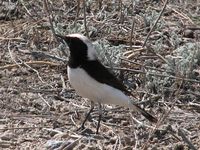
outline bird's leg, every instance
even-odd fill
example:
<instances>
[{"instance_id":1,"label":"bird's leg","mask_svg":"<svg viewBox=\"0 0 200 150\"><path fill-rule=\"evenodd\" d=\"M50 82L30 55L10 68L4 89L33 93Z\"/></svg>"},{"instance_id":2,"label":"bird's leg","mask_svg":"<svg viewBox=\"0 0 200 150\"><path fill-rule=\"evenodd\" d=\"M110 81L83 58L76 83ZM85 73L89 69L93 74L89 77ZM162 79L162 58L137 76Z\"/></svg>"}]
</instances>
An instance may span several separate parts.
<instances>
[{"instance_id":1,"label":"bird's leg","mask_svg":"<svg viewBox=\"0 0 200 150\"><path fill-rule=\"evenodd\" d=\"M100 124L100 123L102 116L102 108L101 103L98 103L99 107L99 115L97 127L96 133L97 135L99 130Z\"/></svg>"},{"instance_id":2,"label":"bird's leg","mask_svg":"<svg viewBox=\"0 0 200 150\"><path fill-rule=\"evenodd\" d=\"M84 126L86 121L87 121L90 115L90 114L94 109L94 103L95 102L91 101L91 107L85 118L85 119L82 124L80 128L78 128L78 130L83 129L86 127Z\"/></svg>"}]
</instances>

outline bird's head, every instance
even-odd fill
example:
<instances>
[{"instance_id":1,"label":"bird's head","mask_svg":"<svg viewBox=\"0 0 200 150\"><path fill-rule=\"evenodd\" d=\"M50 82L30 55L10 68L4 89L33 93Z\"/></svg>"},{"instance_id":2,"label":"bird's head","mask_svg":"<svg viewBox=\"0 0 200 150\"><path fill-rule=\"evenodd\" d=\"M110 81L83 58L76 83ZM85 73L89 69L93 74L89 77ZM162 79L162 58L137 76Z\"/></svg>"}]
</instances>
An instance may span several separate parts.
<instances>
[{"instance_id":1,"label":"bird's head","mask_svg":"<svg viewBox=\"0 0 200 150\"><path fill-rule=\"evenodd\" d=\"M71 34L64 36L56 34L56 35L60 42L64 42L63 41L68 45L70 52L70 57L72 57L72 59L81 60L95 60L97 59L96 52L92 43L87 37L80 34Z\"/></svg>"}]
</instances>

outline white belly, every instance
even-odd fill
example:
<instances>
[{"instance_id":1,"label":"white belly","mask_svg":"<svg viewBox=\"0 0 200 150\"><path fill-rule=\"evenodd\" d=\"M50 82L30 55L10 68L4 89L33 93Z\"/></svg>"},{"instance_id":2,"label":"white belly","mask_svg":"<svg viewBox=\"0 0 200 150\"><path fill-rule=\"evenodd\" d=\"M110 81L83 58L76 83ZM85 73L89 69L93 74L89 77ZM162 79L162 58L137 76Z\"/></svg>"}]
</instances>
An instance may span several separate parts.
<instances>
[{"instance_id":1,"label":"white belly","mask_svg":"<svg viewBox=\"0 0 200 150\"><path fill-rule=\"evenodd\" d=\"M130 103L129 97L119 90L105 84L100 83L95 80L88 75L82 68L72 68L68 67L68 76L70 83L72 86L80 96L90 99L91 101L109 104L114 104L122 106L129 106L129 101Z\"/></svg>"}]
</instances>

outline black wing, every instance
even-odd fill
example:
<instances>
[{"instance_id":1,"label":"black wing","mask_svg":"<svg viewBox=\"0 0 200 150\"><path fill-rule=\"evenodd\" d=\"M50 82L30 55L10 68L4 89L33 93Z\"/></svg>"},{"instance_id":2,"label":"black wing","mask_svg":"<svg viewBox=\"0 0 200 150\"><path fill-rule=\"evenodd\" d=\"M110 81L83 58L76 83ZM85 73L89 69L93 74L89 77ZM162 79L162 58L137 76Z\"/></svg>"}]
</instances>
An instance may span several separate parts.
<instances>
[{"instance_id":1,"label":"black wing","mask_svg":"<svg viewBox=\"0 0 200 150\"><path fill-rule=\"evenodd\" d=\"M97 60L93 61L89 61L86 63L85 63L82 65L81 66L89 75L98 81L98 82L107 84L111 86L124 92L129 95L132 95L131 92L129 92L126 88L122 83L122 82L117 79L114 75Z\"/></svg>"},{"instance_id":2,"label":"black wing","mask_svg":"<svg viewBox=\"0 0 200 150\"><path fill-rule=\"evenodd\" d=\"M82 65L81 66L89 75L98 81L98 82L107 84L115 88L120 90L129 95L131 95L133 96L131 92L129 92L123 84L111 73L97 60L93 61L89 61L86 63L85 63ZM138 111L142 113L142 115L148 119L149 121L153 122L157 122L157 119L143 109L139 106L138 105L133 103Z\"/></svg>"}]
</instances>

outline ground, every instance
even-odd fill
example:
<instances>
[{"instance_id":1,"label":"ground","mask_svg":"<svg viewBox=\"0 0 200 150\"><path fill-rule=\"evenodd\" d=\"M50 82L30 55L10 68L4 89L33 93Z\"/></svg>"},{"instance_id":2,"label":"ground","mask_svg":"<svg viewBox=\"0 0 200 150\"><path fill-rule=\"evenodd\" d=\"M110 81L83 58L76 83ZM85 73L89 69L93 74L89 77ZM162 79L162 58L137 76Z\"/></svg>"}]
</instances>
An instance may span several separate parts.
<instances>
[{"instance_id":1,"label":"ground","mask_svg":"<svg viewBox=\"0 0 200 150\"><path fill-rule=\"evenodd\" d=\"M0 149L47 149L51 150L66 149L117 149L121 150L138 149L173 149L177 150L188 149L200 149L200 141L200 69L200 4L199 0L179 1L169 1L164 9L164 1L155 1L155 0L131 2L125 0L113 1L85 1L66 1L62 0L54 1L9 1L3 0L0 4L0 110ZM90 107L90 102L85 98L78 96L68 81L67 74L67 55L62 53L63 47L66 52L68 48L59 43L53 35L53 28L58 34L80 33L88 35L98 49L100 60L114 72L134 95L133 99L147 111L158 118L158 124L150 123L138 113L123 107L111 105L103 105L104 112L99 134L95 134L98 117L98 106L94 111L86 124L86 129L82 131L77 131ZM159 20L154 27L157 17ZM84 17L84 5L86 9Z\"/></svg>"}]
</instances>

